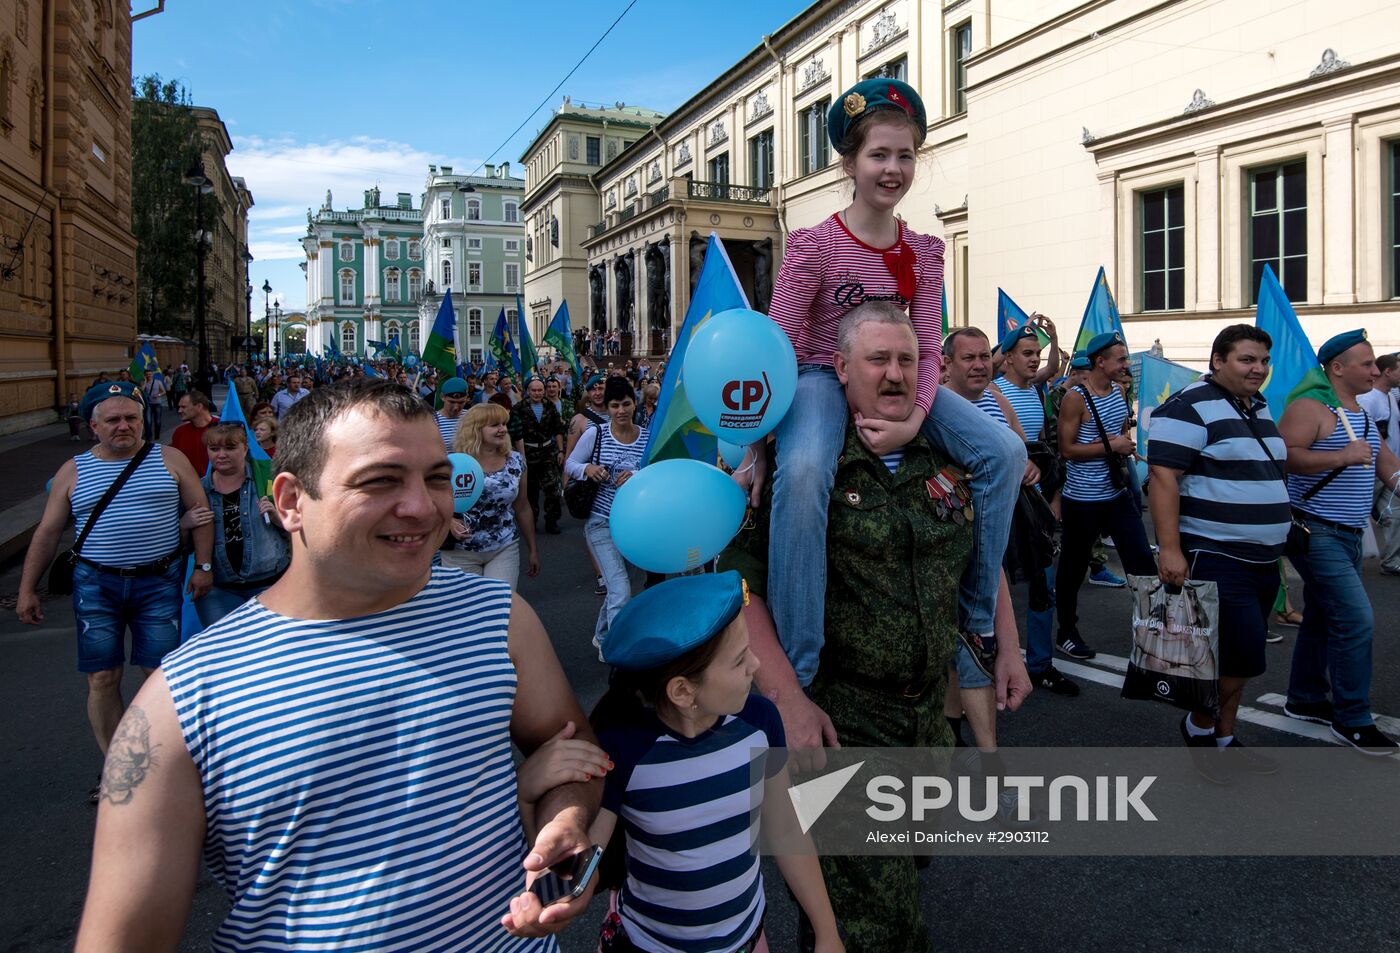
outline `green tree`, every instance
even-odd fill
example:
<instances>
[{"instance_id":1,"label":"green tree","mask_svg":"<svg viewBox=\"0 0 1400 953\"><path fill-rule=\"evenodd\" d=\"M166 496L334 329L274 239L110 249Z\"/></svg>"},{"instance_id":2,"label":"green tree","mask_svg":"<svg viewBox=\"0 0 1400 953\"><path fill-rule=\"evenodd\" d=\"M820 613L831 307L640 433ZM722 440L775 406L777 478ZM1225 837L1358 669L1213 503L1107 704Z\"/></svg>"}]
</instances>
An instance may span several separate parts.
<instances>
[{"instance_id":1,"label":"green tree","mask_svg":"<svg viewBox=\"0 0 1400 953\"><path fill-rule=\"evenodd\" d=\"M143 333L193 337L191 322L195 308L197 256L196 247L196 189L184 182L186 173L200 161L207 147L194 115L188 90L178 81L163 81L157 73L135 79L132 90L132 186L133 230L137 243L137 280L138 326ZM202 212L206 231L211 231L221 212L216 194L203 195Z\"/></svg>"}]
</instances>

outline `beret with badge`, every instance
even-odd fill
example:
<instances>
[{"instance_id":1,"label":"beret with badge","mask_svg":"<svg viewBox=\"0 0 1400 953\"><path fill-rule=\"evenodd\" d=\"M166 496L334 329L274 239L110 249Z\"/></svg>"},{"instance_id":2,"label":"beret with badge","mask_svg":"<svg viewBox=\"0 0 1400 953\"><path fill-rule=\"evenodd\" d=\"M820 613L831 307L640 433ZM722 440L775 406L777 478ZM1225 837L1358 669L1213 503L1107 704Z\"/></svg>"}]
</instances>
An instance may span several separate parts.
<instances>
[{"instance_id":1,"label":"beret with badge","mask_svg":"<svg viewBox=\"0 0 1400 953\"><path fill-rule=\"evenodd\" d=\"M614 618L603 641L601 652L605 662L620 669L640 671L660 667L720 634L737 616L748 600L746 587L739 572L732 571L676 577L645 590L627 602Z\"/></svg>"},{"instance_id":2,"label":"beret with badge","mask_svg":"<svg viewBox=\"0 0 1400 953\"><path fill-rule=\"evenodd\" d=\"M998 345L998 349L1004 354L1009 353L1021 340L1029 338L1036 339L1039 345L1039 339L1035 328L1027 323L1008 332L1001 340Z\"/></svg>"},{"instance_id":3,"label":"beret with badge","mask_svg":"<svg viewBox=\"0 0 1400 953\"><path fill-rule=\"evenodd\" d=\"M1085 356L1091 361L1099 353L1115 345L1126 345L1123 335L1117 331L1109 331L1094 336L1088 343L1084 349Z\"/></svg>"},{"instance_id":4,"label":"beret with badge","mask_svg":"<svg viewBox=\"0 0 1400 953\"><path fill-rule=\"evenodd\" d=\"M1320 365L1325 365L1358 344L1367 343L1367 332L1363 329L1356 329L1336 335L1328 340L1318 349L1317 356Z\"/></svg>"},{"instance_id":5,"label":"beret with badge","mask_svg":"<svg viewBox=\"0 0 1400 953\"><path fill-rule=\"evenodd\" d=\"M83 420L91 420L99 404L109 398L122 397L136 401L144 406L144 396L139 386L133 382L118 381L114 382L104 382L94 385L85 393L80 405L80 413Z\"/></svg>"},{"instance_id":6,"label":"beret with badge","mask_svg":"<svg viewBox=\"0 0 1400 953\"><path fill-rule=\"evenodd\" d=\"M1082 350L1076 350L1069 361L1069 368L1075 370L1088 370L1092 368L1086 351Z\"/></svg>"},{"instance_id":7,"label":"beret with badge","mask_svg":"<svg viewBox=\"0 0 1400 953\"><path fill-rule=\"evenodd\" d=\"M441 384L440 391L442 396L463 395L467 394L467 383L463 378L453 376L447 379Z\"/></svg>"},{"instance_id":8,"label":"beret with badge","mask_svg":"<svg viewBox=\"0 0 1400 953\"><path fill-rule=\"evenodd\" d=\"M872 78L857 83L832 104L828 112L827 129L833 148L840 154L846 155L848 133L857 120L873 111L883 109L898 109L910 117L918 127L921 141L927 132L927 122L924 104L916 91L907 83L892 79Z\"/></svg>"}]
</instances>

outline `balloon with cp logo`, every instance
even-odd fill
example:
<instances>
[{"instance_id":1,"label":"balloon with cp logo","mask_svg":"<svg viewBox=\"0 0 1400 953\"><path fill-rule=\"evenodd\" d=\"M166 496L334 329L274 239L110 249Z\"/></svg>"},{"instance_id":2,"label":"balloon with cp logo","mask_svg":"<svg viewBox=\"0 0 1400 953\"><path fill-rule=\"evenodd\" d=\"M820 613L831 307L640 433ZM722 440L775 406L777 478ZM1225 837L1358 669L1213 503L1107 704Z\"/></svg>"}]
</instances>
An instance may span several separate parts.
<instances>
[{"instance_id":1,"label":"balloon with cp logo","mask_svg":"<svg viewBox=\"0 0 1400 953\"><path fill-rule=\"evenodd\" d=\"M448 458L452 466L453 508L455 513L464 513L470 510L483 493L484 473L478 461L472 455L461 453L449 453Z\"/></svg>"},{"instance_id":2,"label":"balloon with cp logo","mask_svg":"<svg viewBox=\"0 0 1400 953\"><path fill-rule=\"evenodd\" d=\"M656 573L677 573L692 570L714 558L730 542L742 523L746 504L744 493L727 474L712 465L689 459L673 459L650 464L634 474L617 491L610 510L610 530L620 553L632 564Z\"/></svg>"},{"instance_id":3,"label":"balloon with cp logo","mask_svg":"<svg viewBox=\"0 0 1400 953\"><path fill-rule=\"evenodd\" d=\"M687 346L683 364L684 391L699 420L722 441L743 447L767 435L778 425L792 403L798 376L795 353L785 333L766 315L747 309L733 309L713 315L696 329Z\"/></svg>"}]
</instances>

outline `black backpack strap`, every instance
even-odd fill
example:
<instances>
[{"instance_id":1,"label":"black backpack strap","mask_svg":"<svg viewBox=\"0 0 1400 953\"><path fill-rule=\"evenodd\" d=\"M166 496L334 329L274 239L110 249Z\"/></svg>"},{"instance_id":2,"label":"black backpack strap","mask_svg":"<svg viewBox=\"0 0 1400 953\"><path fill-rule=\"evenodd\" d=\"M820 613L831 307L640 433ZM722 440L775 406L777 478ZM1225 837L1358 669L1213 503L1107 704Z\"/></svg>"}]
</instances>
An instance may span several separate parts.
<instances>
[{"instance_id":1,"label":"black backpack strap","mask_svg":"<svg viewBox=\"0 0 1400 953\"><path fill-rule=\"evenodd\" d=\"M1111 460L1112 455L1116 453L1112 448L1105 430L1094 403L1087 389L1082 385L1076 385L1075 389L1081 393L1085 400L1089 410L1099 432L1101 442L1104 448L1106 459Z\"/></svg>"},{"instance_id":2,"label":"black backpack strap","mask_svg":"<svg viewBox=\"0 0 1400 953\"><path fill-rule=\"evenodd\" d=\"M82 546L100 516L113 500L119 491L156 445L154 441L147 441L127 465L99 499L72 549L74 555L79 554Z\"/></svg>"}]
</instances>

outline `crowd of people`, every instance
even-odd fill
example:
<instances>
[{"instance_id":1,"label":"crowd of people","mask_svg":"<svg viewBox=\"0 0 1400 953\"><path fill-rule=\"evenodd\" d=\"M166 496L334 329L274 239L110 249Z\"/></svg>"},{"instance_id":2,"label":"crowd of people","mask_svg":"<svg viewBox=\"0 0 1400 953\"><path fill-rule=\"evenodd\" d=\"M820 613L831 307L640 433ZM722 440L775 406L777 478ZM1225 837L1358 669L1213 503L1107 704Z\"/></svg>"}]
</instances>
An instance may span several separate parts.
<instances>
[{"instance_id":1,"label":"crowd of people","mask_svg":"<svg viewBox=\"0 0 1400 953\"><path fill-rule=\"evenodd\" d=\"M784 809L789 773L820 747L965 748L965 761L989 776L1006 773L995 724L1037 688L1073 698L1081 689L1053 660L1094 658L1077 610L1083 584L1125 585L1104 563L1102 538L1111 539L1131 583L1213 581L1219 590L1219 706L1185 713L1178 730L1202 776L1218 784L1279 768L1237 736L1244 685L1263 673L1284 558L1304 580L1285 711L1371 757L1396 752L1370 714L1372 616L1360 578L1362 534L1378 510L1383 573L1400 574L1400 369L1356 331L1330 338L1316 355L1328 386L1298 396L1276 424L1261 396L1273 342L1253 325L1225 326L1212 343L1209 373L1154 409L1140 482L1127 341L1110 331L1063 355L1053 321L1039 316L995 342L975 327L940 335L944 243L910 230L894 212L911 185L927 126L919 94L899 80L866 79L832 106L827 132L854 187L851 205L814 227L792 231L773 293L772 317L791 339L800 365L795 399L772 439L751 445L733 475L750 502L743 528L707 572L666 579L650 573L640 593L609 528L614 495L641 468L665 368L627 360L593 372L557 363L517 377L475 365L447 374L385 362L248 364L223 371L247 426L222 420L183 367L162 383L98 380L72 409L95 443L60 469L25 565L17 611L25 623L43 619L39 590L69 520L76 524L74 604L90 722L107 764L89 799L101 804L79 950L176 948L203 856L231 902L216 948L554 949L551 937L607 890L600 950L766 950L762 875L753 852L760 826L799 836ZM804 950L931 951L913 856L822 856L778 861L797 903ZM537 533L560 534L567 486L602 598L592 639L611 686L590 717L578 704L540 618L515 591L520 576L543 572ZM606 860L585 889L551 904L526 887L599 844ZM450 452L475 457L485 484L469 512L454 513ZM788 749L756 786L748 774L752 747ZM205 631L181 644L181 595L191 598ZM128 659L149 675L129 706L119 692ZM181 417L168 447L157 445L162 400ZM1010 593L1028 586L1025 650ZM999 805L1004 824L1026 823L1013 798ZM253 461L254 442L276 470L268 485Z\"/></svg>"}]
</instances>

